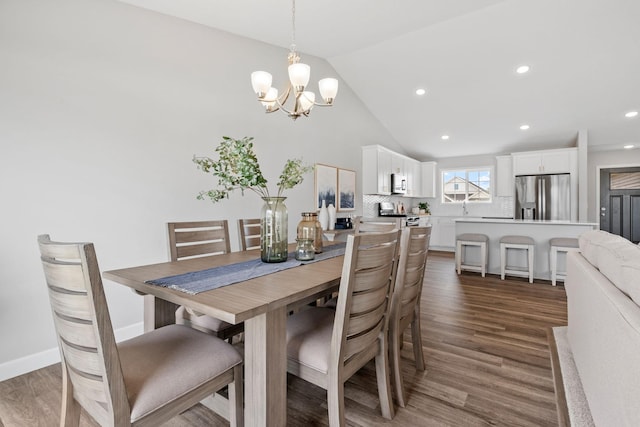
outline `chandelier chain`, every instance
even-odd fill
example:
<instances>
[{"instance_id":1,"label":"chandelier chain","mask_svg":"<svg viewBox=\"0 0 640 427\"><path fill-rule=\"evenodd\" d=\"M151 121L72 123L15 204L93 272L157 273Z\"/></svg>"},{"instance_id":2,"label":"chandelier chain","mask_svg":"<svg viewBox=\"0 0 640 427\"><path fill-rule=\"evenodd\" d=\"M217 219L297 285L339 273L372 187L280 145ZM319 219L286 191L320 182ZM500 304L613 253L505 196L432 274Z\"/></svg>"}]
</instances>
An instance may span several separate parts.
<instances>
[{"instance_id":1,"label":"chandelier chain","mask_svg":"<svg viewBox=\"0 0 640 427\"><path fill-rule=\"evenodd\" d=\"M290 48L292 52L296 50L296 33L295 16L296 8L295 4L295 0L292 0L292 41L291 46Z\"/></svg>"}]
</instances>

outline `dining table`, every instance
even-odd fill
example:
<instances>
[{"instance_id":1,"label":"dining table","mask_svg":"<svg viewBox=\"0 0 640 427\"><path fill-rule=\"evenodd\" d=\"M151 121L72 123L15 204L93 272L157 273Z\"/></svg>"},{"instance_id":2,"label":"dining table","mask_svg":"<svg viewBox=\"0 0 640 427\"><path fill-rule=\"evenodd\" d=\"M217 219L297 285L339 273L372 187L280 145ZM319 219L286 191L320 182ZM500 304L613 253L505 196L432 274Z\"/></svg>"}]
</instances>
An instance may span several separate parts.
<instances>
[{"instance_id":1,"label":"dining table","mask_svg":"<svg viewBox=\"0 0 640 427\"><path fill-rule=\"evenodd\" d=\"M148 283L154 279L202 271L216 267L229 266L261 258L259 249L132 267L103 272L104 279L126 286L145 296L144 324L146 331L175 323L175 309L181 305L203 314L234 324L244 322L245 410L245 423L249 426L283 426L287 424L287 383L286 322L289 312L337 290L340 282L344 256L340 255L310 263L304 263L295 267L248 279L222 287L193 294L171 288Z\"/></svg>"}]
</instances>

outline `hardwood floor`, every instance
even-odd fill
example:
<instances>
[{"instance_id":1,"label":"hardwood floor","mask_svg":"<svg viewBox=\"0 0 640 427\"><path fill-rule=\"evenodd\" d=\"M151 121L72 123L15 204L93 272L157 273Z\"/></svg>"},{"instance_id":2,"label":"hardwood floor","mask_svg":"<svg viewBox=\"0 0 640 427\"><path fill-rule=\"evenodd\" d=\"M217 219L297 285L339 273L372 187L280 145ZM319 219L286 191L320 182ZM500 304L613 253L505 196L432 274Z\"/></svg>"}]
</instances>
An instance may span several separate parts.
<instances>
[{"instance_id":1,"label":"hardwood floor","mask_svg":"<svg viewBox=\"0 0 640 427\"><path fill-rule=\"evenodd\" d=\"M547 328L567 324L566 294L563 286L551 287L550 282L540 281L529 284L526 279L510 278L502 282L498 276L490 275L483 279L478 273L455 274L453 253L430 252L422 299L422 330L427 370L418 373L412 363L411 337L406 336L403 349L405 382L408 401L407 408L397 408L394 421L386 421L380 414L373 364L368 365L347 382L345 390L347 423L351 426L395 425L400 426L558 426L547 332ZM27 426L54 426L58 424L61 382L61 370L58 364L0 383L0 427ZM328 426L325 391L295 377L290 377L288 392L288 426ZM164 425L171 426L223 426L229 424L201 404ZM96 426L83 412L81 426Z\"/></svg>"}]
</instances>

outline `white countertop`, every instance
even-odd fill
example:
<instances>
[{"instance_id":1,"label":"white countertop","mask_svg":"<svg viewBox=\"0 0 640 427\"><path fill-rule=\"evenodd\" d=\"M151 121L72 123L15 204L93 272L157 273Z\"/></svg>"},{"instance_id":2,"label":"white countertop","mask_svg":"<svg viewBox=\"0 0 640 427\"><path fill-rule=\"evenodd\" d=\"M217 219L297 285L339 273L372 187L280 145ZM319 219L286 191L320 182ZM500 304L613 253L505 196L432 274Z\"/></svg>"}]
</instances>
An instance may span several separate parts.
<instances>
[{"instance_id":1,"label":"white countertop","mask_svg":"<svg viewBox=\"0 0 640 427\"><path fill-rule=\"evenodd\" d=\"M598 226L598 223L580 222L576 222L564 220L535 220L513 219L492 218L472 217L458 217L454 218L454 222L486 223L526 224L529 225L559 225L582 226Z\"/></svg>"}]
</instances>

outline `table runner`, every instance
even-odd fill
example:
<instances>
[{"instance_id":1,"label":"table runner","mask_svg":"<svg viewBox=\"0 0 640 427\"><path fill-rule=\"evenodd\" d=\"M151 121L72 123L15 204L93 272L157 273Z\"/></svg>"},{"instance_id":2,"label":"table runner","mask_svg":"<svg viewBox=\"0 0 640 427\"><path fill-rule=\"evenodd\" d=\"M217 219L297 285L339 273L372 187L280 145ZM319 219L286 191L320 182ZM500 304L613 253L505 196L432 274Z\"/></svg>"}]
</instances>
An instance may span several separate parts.
<instances>
[{"instance_id":1,"label":"table runner","mask_svg":"<svg viewBox=\"0 0 640 427\"><path fill-rule=\"evenodd\" d=\"M324 260L343 255L345 250L346 243L340 243L326 247L324 253L316 254L314 260L304 261L295 260L294 252L289 253L287 261L278 263L265 263L258 259L187 273L144 281L145 283L169 288L193 295L225 286L292 268L311 263Z\"/></svg>"}]
</instances>

